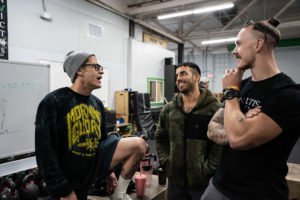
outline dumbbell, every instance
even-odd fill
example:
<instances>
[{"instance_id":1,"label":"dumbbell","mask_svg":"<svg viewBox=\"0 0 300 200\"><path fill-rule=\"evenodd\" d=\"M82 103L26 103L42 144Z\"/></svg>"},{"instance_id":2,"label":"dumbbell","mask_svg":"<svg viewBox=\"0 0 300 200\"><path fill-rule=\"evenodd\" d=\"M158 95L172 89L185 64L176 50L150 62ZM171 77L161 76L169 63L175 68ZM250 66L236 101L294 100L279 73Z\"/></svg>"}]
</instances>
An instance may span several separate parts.
<instances>
[{"instance_id":1,"label":"dumbbell","mask_svg":"<svg viewBox=\"0 0 300 200\"><path fill-rule=\"evenodd\" d=\"M32 173L30 173L24 177L23 180L23 184L21 188L21 199L24 200L37 200L37 199L39 195L39 189L37 185L35 184L34 179L34 174Z\"/></svg>"},{"instance_id":2,"label":"dumbbell","mask_svg":"<svg viewBox=\"0 0 300 200\"><path fill-rule=\"evenodd\" d=\"M38 185L39 191L39 196L43 197L49 195L49 193L47 189L46 183L45 182L40 174L39 170L37 168L32 171L32 172L34 175L34 180L36 185Z\"/></svg>"},{"instance_id":3,"label":"dumbbell","mask_svg":"<svg viewBox=\"0 0 300 200\"><path fill-rule=\"evenodd\" d=\"M3 200L19 200L20 198L20 196L18 190L16 190L15 184L11 178L7 177L1 182L1 186L3 189L0 195L0 199Z\"/></svg>"}]
</instances>

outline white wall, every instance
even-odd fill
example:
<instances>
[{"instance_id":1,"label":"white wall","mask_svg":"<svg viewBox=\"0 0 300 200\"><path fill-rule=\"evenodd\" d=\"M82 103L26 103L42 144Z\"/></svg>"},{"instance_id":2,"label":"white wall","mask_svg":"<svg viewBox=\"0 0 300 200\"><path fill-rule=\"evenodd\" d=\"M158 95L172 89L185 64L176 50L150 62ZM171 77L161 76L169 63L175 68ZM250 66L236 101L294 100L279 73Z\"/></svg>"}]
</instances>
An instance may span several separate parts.
<instances>
[{"instance_id":1,"label":"white wall","mask_svg":"<svg viewBox=\"0 0 300 200\"><path fill-rule=\"evenodd\" d=\"M174 53L164 49L147 44L142 43L142 27L138 25L135 26L136 37L139 42L129 39L129 24L128 20L88 2L83 0L47 0L46 3L47 12L52 15L52 21L50 22L40 19L40 14L43 10L41 0L31 0L27 1L15 0L8 0L8 30L9 52L9 60L28 62L40 62L41 60L48 61L55 63L62 63L66 54L71 50L80 51L86 51L95 53L100 63L109 72L103 75L108 75L108 106L114 109L114 92L126 88L130 87L140 92L147 92L147 77L164 78L163 69L165 57L174 57ZM103 39L99 40L87 36L88 23L94 23L103 27Z\"/></svg>"},{"instance_id":2,"label":"white wall","mask_svg":"<svg viewBox=\"0 0 300 200\"><path fill-rule=\"evenodd\" d=\"M300 84L300 61L299 63L300 55L300 46L295 46L291 47L281 47L276 49L275 54L275 58L277 63L280 70L290 76L296 83Z\"/></svg>"},{"instance_id":3,"label":"white wall","mask_svg":"<svg viewBox=\"0 0 300 200\"><path fill-rule=\"evenodd\" d=\"M40 62L40 60L45 60L57 62L63 62L66 53L72 50L94 52L98 58L99 63L109 70L109 106L113 108L113 101L114 93L113 91L123 89L127 82L127 61L128 27L128 20L83 0L46 0L47 12L52 15L52 22L43 21L39 16L42 11L42 0L36 0L25 1L15 0L7 0L8 12L8 28L9 60L28 62ZM87 36L87 22L97 24L103 26L103 40L98 40Z\"/></svg>"},{"instance_id":4,"label":"white wall","mask_svg":"<svg viewBox=\"0 0 300 200\"><path fill-rule=\"evenodd\" d=\"M164 79L164 59L167 57L175 57L175 53L158 46L141 42L134 39L129 39L129 59L128 82L128 87L133 90L138 91L142 93L147 93L147 78L160 78Z\"/></svg>"}]
</instances>

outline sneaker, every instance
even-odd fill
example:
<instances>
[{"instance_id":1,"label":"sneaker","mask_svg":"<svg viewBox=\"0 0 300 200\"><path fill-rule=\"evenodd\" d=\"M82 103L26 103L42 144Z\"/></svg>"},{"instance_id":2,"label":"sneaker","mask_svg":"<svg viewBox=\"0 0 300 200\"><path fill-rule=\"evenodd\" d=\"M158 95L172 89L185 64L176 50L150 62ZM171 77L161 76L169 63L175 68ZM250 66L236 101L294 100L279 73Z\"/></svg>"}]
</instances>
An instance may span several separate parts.
<instances>
[{"instance_id":1,"label":"sneaker","mask_svg":"<svg viewBox=\"0 0 300 200\"><path fill-rule=\"evenodd\" d=\"M111 200L134 200L127 194L123 194L123 197L121 198L115 198L111 196L110 199Z\"/></svg>"}]
</instances>

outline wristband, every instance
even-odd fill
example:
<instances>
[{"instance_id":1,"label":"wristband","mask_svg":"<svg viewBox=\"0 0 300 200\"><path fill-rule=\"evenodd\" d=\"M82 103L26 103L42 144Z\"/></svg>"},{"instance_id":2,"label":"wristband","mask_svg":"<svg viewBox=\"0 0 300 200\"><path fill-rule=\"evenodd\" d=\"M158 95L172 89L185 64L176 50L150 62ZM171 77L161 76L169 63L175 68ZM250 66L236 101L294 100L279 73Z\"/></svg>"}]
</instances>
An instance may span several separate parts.
<instances>
[{"instance_id":1,"label":"wristband","mask_svg":"<svg viewBox=\"0 0 300 200\"><path fill-rule=\"evenodd\" d=\"M239 87L237 86L231 86L227 88L222 89L224 90L222 91L225 92L228 90L233 89L239 91L240 91Z\"/></svg>"},{"instance_id":2,"label":"wristband","mask_svg":"<svg viewBox=\"0 0 300 200\"><path fill-rule=\"evenodd\" d=\"M232 89L240 91L240 90L238 86L230 86L229 89Z\"/></svg>"}]
</instances>

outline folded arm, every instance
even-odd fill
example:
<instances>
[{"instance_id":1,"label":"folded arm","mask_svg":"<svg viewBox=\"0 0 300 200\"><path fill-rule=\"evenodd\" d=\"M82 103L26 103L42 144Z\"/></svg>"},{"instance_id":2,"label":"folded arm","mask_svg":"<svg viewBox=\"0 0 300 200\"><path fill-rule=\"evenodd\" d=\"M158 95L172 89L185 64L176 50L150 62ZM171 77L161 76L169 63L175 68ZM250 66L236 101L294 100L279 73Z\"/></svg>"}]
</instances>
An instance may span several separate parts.
<instances>
[{"instance_id":1,"label":"folded arm","mask_svg":"<svg viewBox=\"0 0 300 200\"><path fill-rule=\"evenodd\" d=\"M227 136L225 132L224 125L224 108L220 108L215 114L208 125L208 133L207 131L208 138L217 144L223 146L229 144L229 141ZM261 112L261 106L257 106L257 107L252 109L248 111L245 115L246 118L251 118L255 116L259 113Z\"/></svg>"},{"instance_id":2,"label":"folded arm","mask_svg":"<svg viewBox=\"0 0 300 200\"><path fill-rule=\"evenodd\" d=\"M281 127L272 119L268 116L262 112L260 112L256 115L251 118L247 118L240 110L240 106L237 97L230 100L226 100L226 104L224 114L224 128L228 138L231 148L236 149L244 150L254 148L270 141L279 135L282 131Z\"/></svg>"}]
</instances>

